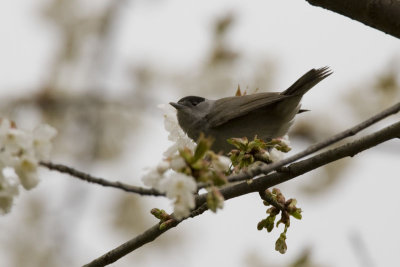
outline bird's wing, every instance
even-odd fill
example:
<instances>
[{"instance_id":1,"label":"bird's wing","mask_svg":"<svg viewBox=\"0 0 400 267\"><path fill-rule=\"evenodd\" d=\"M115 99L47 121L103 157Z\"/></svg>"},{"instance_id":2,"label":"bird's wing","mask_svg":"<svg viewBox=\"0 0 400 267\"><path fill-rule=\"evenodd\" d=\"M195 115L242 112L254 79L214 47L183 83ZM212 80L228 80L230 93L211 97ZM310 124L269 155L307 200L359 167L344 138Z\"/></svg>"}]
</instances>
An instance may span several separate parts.
<instances>
[{"instance_id":1,"label":"bird's wing","mask_svg":"<svg viewBox=\"0 0 400 267\"><path fill-rule=\"evenodd\" d=\"M209 124L210 128L216 127L225 123L233 119L246 115L251 111L255 111L269 105L280 101L290 96L282 95L278 93L258 93L249 95L228 97L217 100L209 114L207 114L206 119Z\"/></svg>"}]
</instances>

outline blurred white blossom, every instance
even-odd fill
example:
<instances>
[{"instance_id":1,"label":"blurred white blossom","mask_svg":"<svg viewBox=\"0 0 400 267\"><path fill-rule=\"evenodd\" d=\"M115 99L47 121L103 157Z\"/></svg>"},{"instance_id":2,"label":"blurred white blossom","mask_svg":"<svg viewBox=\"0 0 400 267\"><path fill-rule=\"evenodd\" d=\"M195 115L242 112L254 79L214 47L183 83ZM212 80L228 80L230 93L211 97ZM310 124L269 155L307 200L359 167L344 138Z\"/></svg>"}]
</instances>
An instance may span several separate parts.
<instances>
[{"instance_id":1,"label":"blurred white blossom","mask_svg":"<svg viewBox=\"0 0 400 267\"><path fill-rule=\"evenodd\" d=\"M187 165L185 161L181 156L177 155L173 157L172 157L170 161L170 166L173 170L178 171Z\"/></svg>"},{"instance_id":2,"label":"blurred white blossom","mask_svg":"<svg viewBox=\"0 0 400 267\"><path fill-rule=\"evenodd\" d=\"M37 185L39 181L37 173L38 164L42 160L48 160L52 146L51 142L57 132L55 129L47 125L43 125L39 126L32 131L19 130L14 123L8 119L0 118L0 212L5 213L9 212L14 198L18 192L18 187L20 184L27 190L31 189ZM4 175L5 170L11 170L11 175Z\"/></svg>"},{"instance_id":3,"label":"blurred white blossom","mask_svg":"<svg viewBox=\"0 0 400 267\"><path fill-rule=\"evenodd\" d=\"M176 218L180 219L188 215L193 207L194 209L194 195L197 187L195 179L193 177L174 171L172 165L179 168L184 164L184 161L180 162L178 155L175 160L165 160L156 167L149 170L142 178L143 183L147 186L149 186L163 193L165 193L168 198L174 201L174 213ZM165 167L165 163L169 164L168 167L168 172Z\"/></svg>"},{"instance_id":4,"label":"blurred white blossom","mask_svg":"<svg viewBox=\"0 0 400 267\"><path fill-rule=\"evenodd\" d=\"M269 158L272 162L276 162L281 160L284 159L286 153L283 152L276 149L277 148L272 148L269 152ZM285 135L279 140L288 147L290 147L290 141L288 135Z\"/></svg>"},{"instance_id":5,"label":"blurred white blossom","mask_svg":"<svg viewBox=\"0 0 400 267\"><path fill-rule=\"evenodd\" d=\"M165 159L156 167L149 170L142 178L144 184L166 194L166 196L174 201L174 214L177 219L180 219L188 215L195 204L194 199L194 194L197 188L196 182L193 177L177 172L181 169L186 166L185 160L177 153L181 149L188 148L193 151L196 145L183 131L179 125L177 119L176 110L169 105L163 104L157 106L163 111L164 121L164 126L168 133L168 140L174 142L164 153Z\"/></svg>"},{"instance_id":6,"label":"blurred white blossom","mask_svg":"<svg viewBox=\"0 0 400 267\"><path fill-rule=\"evenodd\" d=\"M164 173L169 169L170 169L169 163L167 161L163 161L158 165L157 164L156 168L151 168L142 178L144 185L151 187L159 191L162 191L162 188L160 187L160 183L163 177L164 177Z\"/></svg>"},{"instance_id":7,"label":"blurred white blossom","mask_svg":"<svg viewBox=\"0 0 400 267\"><path fill-rule=\"evenodd\" d=\"M9 212L13 203L14 197L18 196L19 190L19 184L15 173L12 169L11 172L7 173L7 169L9 171L11 170L8 168L4 168L0 173L0 213L4 214Z\"/></svg>"},{"instance_id":8,"label":"blurred white blossom","mask_svg":"<svg viewBox=\"0 0 400 267\"><path fill-rule=\"evenodd\" d=\"M57 132L54 128L46 124L42 124L37 127L33 130L33 146L35 153L36 157L40 159L41 160L48 160L51 152L52 146L51 140L56 136Z\"/></svg>"},{"instance_id":9,"label":"blurred white blossom","mask_svg":"<svg viewBox=\"0 0 400 267\"><path fill-rule=\"evenodd\" d=\"M25 157L21 157L21 159L17 165L13 166L14 169L19 178L21 185L27 190L29 190L33 188L38 184L39 180L37 174L38 160L33 157L23 156Z\"/></svg>"},{"instance_id":10,"label":"blurred white blossom","mask_svg":"<svg viewBox=\"0 0 400 267\"><path fill-rule=\"evenodd\" d=\"M166 196L170 199L174 200L174 214L175 218L180 219L189 215L191 209L195 208L195 201L194 194L196 191L197 187L195 179L193 177L186 175L182 173L173 172L169 176L162 180L161 185L162 190L166 193Z\"/></svg>"},{"instance_id":11,"label":"blurred white blossom","mask_svg":"<svg viewBox=\"0 0 400 267\"><path fill-rule=\"evenodd\" d=\"M162 174L168 170L169 168L170 170L170 165L168 161L163 161L159 163L156 168L159 173Z\"/></svg>"},{"instance_id":12,"label":"blurred white blossom","mask_svg":"<svg viewBox=\"0 0 400 267\"><path fill-rule=\"evenodd\" d=\"M177 119L176 110L168 105L159 105L164 114L164 123L165 129L169 132L168 139L174 143L164 154L165 158L157 167L150 169L146 175L142 178L144 184L166 194L166 196L174 201L174 216L178 219L188 216L195 205L195 198L194 194L197 190L197 186L195 178L184 173L188 164L185 159L191 155L189 151L187 155L187 153L181 149L187 148L192 150L193 155L196 145L183 131L179 125ZM280 151L290 150L290 144L287 134L280 139L278 150L275 148L265 150L265 158L275 162L284 158L285 153ZM219 155L212 154L210 168L222 175L231 168L232 164L231 158ZM216 189L209 194L207 202L209 206L215 211L223 206L223 197ZM247 138L244 142L248 143Z\"/></svg>"},{"instance_id":13,"label":"blurred white blossom","mask_svg":"<svg viewBox=\"0 0 400 267\"><path fill-rule=\"evenodd\" d=\"M275 148L272 148L269 152L269 158L272 162L276 162L281 160L284 159L285 153L280 151Z\"/></svg>"},{"instance_id":14,"label":"blurred white blossom","mask_svg":"<svg viewBox=\"0 0 400 267\"><path fill-rule=\"evenodd\" d=\"M224 172L228 170L232 164L232 163L229 157L222 155L218 155L217 158L217 160L213 161L213 167L218 171Z\"/></svg>"},{"instance_id":15,"label":"blurred white blossom","mask_svg":"<svg viewBox=\"0 0 400 267\"><path fill-rule=\"evenodd\" d=\"M282 143L286 145L288 147L290 147L291 143L290 144L289 136L287 135L285 135L280 139Z\"/></svg>"},{"instance_id":16,"label":"blurred white blossom","mask_svg":"<svg viewBox=\"0 0 400 267\"><path fill-rule=\"evenodd\" d=\"M188 164L178 151L188 147L194 154L196 143L191 140L182 130L178 123L176 112L174 108L168 105L159 105L159 108L163 110L164 118L164 125L169 134L168 139L174 143L164 154L164 160L157 166L148 170L148 172L141 178L144 184L166 194L167 198L173 200L174 204L174 215L178 220L189 215L191 210L195 207L195 194L197 190L196 178L183 173ZM229 169L231 162L229 158L221 155L214 155L213 160L213 165L214 171L223 172Z\"/></svg>"},{"instance_id":17,"label":"blurred white blossom","mask_svg":"<svg viewBox=\"0 0 400 267\"><path fill-rule=\"evenodd\" d=\"M177 153L178 150L186 147L194 151L196 144L184 132L179 125L177 118L176 111L172 106L164 104L157 106L163 111L164 119L164 125L165 129L169 132L168 139L175 143L164 152L164 156L169 157Z\"/></svg>"}]
</instances>

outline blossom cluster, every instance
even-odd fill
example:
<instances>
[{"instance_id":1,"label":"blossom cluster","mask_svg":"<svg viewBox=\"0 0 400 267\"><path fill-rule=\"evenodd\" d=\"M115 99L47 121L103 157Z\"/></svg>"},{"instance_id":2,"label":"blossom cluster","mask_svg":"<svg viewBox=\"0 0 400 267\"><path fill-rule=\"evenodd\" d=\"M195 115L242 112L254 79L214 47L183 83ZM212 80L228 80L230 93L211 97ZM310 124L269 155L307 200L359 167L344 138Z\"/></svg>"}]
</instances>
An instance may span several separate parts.
<instances>
[{"instance_id":1,"label":"blossom cluster","mask_svg":"<svg viewBox=\"0 0 400 267\"><path fill-rule=\"evenodd\" d=\"M37 127L32 131L26 131L18 128L14 122L4 118L0 118L0 213L8 213L13 203L14 197L18 195L20 185L27 190L34 188L39 182L37 171L38 165L41 160L48 160L52 146L51 141L57 132L54 128L48 125L41 125Z\"/></svg>"},{"instance_id":2,"label":"blossom cluster","mask_svg":"<svg viewBox=\"0 0 400 267\"><path fill-rule=\"evenodd\" d=\"M168 164L166 160L162 162L155 168L150 170L142 179L145 185L153 188L161 192L166 193L166 196L174 201L174 214L175 218L180 219L189 215L190 210L195 207L194 194L197 190L196 180L191 176L176 171L176 167L175 165L180 163L172 161Z\"/></svg>"},{"instance_id":3,"label":"blossom cluster","mask_svg":"<svg viewBox=\"0 0 400 267\"><path fill-rule=\"evenodd\" d=\"M177 154L180 149L189 148L194 149L195 144L183 131L178 124L175 111L170 107L166 105L160 105L159 107L164 111L164 127L169 133L168 139L173 142L174 142L172 146L168 148L164 154L166 158L154 168L150 169L147 174L143 176L142 180L144 184L166 194L168 198L174 201L174 214L175 218L180 219L188 215L191 209L195 207L194 194L197 190L197 186L195 178L178 171L186 165L184 159Z\"/></svg>"},{"instance_id":4,"label":"blossom cluster","mask_svg":"<svg viewBox=\"0 0 400 267\"><path fill-rule=\"evenodd\" d=\"M291 150L290 143L287 135L283 136L285 137L273 139L266 141L259 139L255 136L253 140L248 140L248 137L237 138L233 138L226 140L235 147L229 154L232 164L234 168L234 172L238 172L249 167L258 162L268 163L267 164L278 161L284 158L284 154Z\"/></svg>"},{"instance_id":5,"label":"blossom cluster","mask_svg":"<svg viewBox=\"0 0 400 267\"><path fill-rule=\"evenodd\" d=\"M197 193L197 181L207 185L206 190L208 191L207 200L208 208L214 212L218 209L222 208L224 199L220 193L218 187L227 183L227 177L232 171L238 171L249 166L257 161L263 161L268 163L280 160L286 152L290 151L290 143L286 136L280 139L274 139L268 142L255 138L250 141L245 138L233 138L227 141L237 148L232 150L229 158L210 151L211 145L211 141L203 136L200 137L196 145L183 131L177 122L176 110L169 106L161 105L160 107L164 112L164 127L169 133L168 140L175 142L164 154L165 159L154 168L150 169L146 175L142 178L144 184L166 194L166 196L174 202L174 214L175 218L180 219L186 217L195 206L195 199L194 194Z\"/></svg>"},{"instance_id":6,"label":"blossom cluster","mask_svg":"<svg viewBox=\"0 0 400 267\"><path fill-rule=\"evenodd\" d=\"M160 106L164 113L164 124L165 128L169 133L168 139L174 142L172 146L164 153L164 160L146 174L142 179L144 184L166 194L166 196L174 202L174 217L178 219L186 217L195 206L195 198L194 194L197 193L197 182L208 184L207 191L209 191L208 205L211 210L215 211L223 206L223 197L219 193L215 186L221 185L227 183L225 173L229 168L230 160L226 157L217 155L210 151L211 143L209 139L202 137L195 143L183 132L178 123L175 109L169 106L164 105Z\"/></svg>"}]
</instances>

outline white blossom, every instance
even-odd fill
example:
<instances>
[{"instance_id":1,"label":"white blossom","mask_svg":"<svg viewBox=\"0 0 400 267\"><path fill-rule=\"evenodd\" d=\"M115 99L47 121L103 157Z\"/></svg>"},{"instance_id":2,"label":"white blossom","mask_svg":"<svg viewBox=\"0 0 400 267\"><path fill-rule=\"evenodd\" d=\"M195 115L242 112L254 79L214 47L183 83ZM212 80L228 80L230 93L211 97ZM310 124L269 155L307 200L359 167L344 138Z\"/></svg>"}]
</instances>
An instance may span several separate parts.
<instances>
[{"instance_id":1,"label":"white blossom","mask_svg":"<svg viewBox=\"0 0 400 267\"><path fill-rule=\"evenodd\" d=\"M269 152L269 158L272 162L276 162L282 160L284 158L285 154L285 153L278 150L274 148L272 148Z\"/></svg>"},{"instance_id":2,"label":"white blossom","mask_svg":"<svg viewBox=\"0 0 400 267\"><path fill-rule=\"evenodd\" d=\"M177 220L189 215L191 209L194 208L194 193L197 187L195 179L192 177L182 173L176 172L171 169L172 165L178 169L182 167L185 163L181 157L182 162L179 160L180 156L176 156L172 161L165 160L156 167L149 170L142 178L143 183L147 186L154 188L162 193L166 193L166 197L174 201L174 214Z\"/></svg>"},{"instance_id":3,"label":"white blossom","mask_svg":"<svg viewBox=\"0 0 400 267\"><path fill-rule=\"evenodd\" d=\"M168 170L169 168L170 170L170 163L169 165L168 161L164 161L166 160L162 161L158 164L156 168L158 172L162 174Z\"/></svg>"},{"instance_id":4,"label":"white blossom","mask_svg":"<svg viewBox=\"0 0 400 267\"><path fill-rule=\"evenodd\" d=\"M46 125L39 126L32 131L27 131L17 128L15 124L9 120L4 118L0 118L0 202L0 210L4 213L9 211L13 202L13 198L17 195L20 183L26 190L31 189L37 185L39 181L37 171L38 165L41 160L47 160L50 154L51 148L51 142L57 131L50 126ZM2 170L11 170L12 175L4 175Z\"/></svg>"},{"instance_id":5,"label":"white blossom","mask_svg":"<svg viewBox=\"0 0 400 267\"><path fill-rule=\"evenodd\" d=\"M218 155L217 158L217 160L213 161L213 165L216 170L223 172L229 170L230 167L232 163L231 162L230 158L222 155Z\"/></svg>"},{"instance_id":6,"label":"white blossom","mask_svg":"<svg viewBox=\"0 0 400 267\"><path fill-rule=\"evenodd\" d=\"M170 141L174 142L164 153L164 157L170 157L176 154L178 150L186 147L194 151L196 144L184 132L179 125L177 118L176 111L174 108L169 105L162 104L158 106L163 111L164 119L164 126L168 133L169 133L168 138Z\"/></svg>"},{"instance_id":7,"label":"white blossom","mask_svg":"<svg viewBox=\"0 0 400 267\"><path fill-rule=\"evenodd\" d=\"M19 154L28 153L29 149L32 145L31 139L27 133L19 129L15 128L9 120L0 118L0 143L3 154L9 157L17 156Z\"/></svg>"},{"instance_id":8,"label":"white blossom","mask_svg":"<svg viewBox=\"0 0 400 267\"><path fill-rule=\"evenodd\" d=\"M286 135L281 138L281 142L285 144L286 146L290 147L290 142L289 137L290 136Z\"/></svg>"},{"instance_id":9,"label":"white blossom","mask_svg":"<svg viewBox=\"0 0 400 267\"><path fill-rule=\"evenodd\" d=\"M143 183L147 186L151 187L157 190L162 191L160 187L160 183L164 176L164 173L170 168L168 163L166 161L162 161L161 163L154 168L150 169L142 178Z\"/></svg>"},{"instance_id":10,"label":"white blossom","mask_svg":"<svg viewBox=\"0 0 400 267\"><path fill-rule=\"evenodd\" d=\"M19 191L18 185L19 186L17 178L14 172L12 171L7 174L7 168L5 168L0 171L0 213L3 214L8 213L11 209L13 203L14 197L18 195Z\"/></svg>"},{"instance_id":11,"label":"white blossom","mask_svg":"<svg viewBox=\"0 0 400 267\"><path fill-rule=\"evenodd\" d=\"M56 136L57 132L54 128L48 125L44 124L40 125L33 130L33 145L35 153L36 156L41 160L48 160L52 147L52 145L51 140Z\"/></svg>"},{"instance_id":12,"label":"white blossom","mask_svg":"<svg viewBox=\"0 0 400 267\"><path fill-rule=\"evenodd\" d=\"M26 156L22 158L21 159L18 165L14 166L15 171L18 176L22 186L27 190L29 190L33 188L39 183L39 179L37 173L37 169L38 163L36 159L32 157L28 157Z\"/></svg>"},{"instance_id":13,"label":"white blossom","mask_svg":"<svg viewBox=\"0 0 400 267\"><path fill-rule=\"evenodd\" d=\"M188 148L194 151L196 144L186 134L179 125L177 118L177 114L175 109L169 105L162 104L158 106L163 111L164 119L164 126L168 133L168 140L175 142L162 154L168 159L170 168L174 171L170 172L168 176L161 177L157 177L154 172L147 177L146 180L158 181L153 183L157 186L154 188L166 193L167 197L174 200L174 214L177 220L189 215L191 209L194 208L194 193L197 187L195 179L192 177L175 171L178 171L186 166L184 159L177 154L180 149Z\"/></svg>"},{"instance_id":14,"label":"white blossom","mask_svg":"<svg viewBox=\"0 0 400 267\"><path fill-rule=\"evenodd\" d=\"M191 209L195 208L195 201L194 194L197 188L196 182L194 178L190 176L186 175L182 173L173 172L169 176L164 178L161 183L161 188L168 198L174 200L174 215L177 219L181 219L189 215Z\"/></svg>"},{"instance_id":15,"label":"white blossom","mask_svg":"<svg viewBox=\"0 0 400 267\"><path fill-rule=\"evenodd\" d=\"M175 155L170 161L170 166L173 170L178 171L187 165L185 161L180 155Z\"/></svg>"},{"instance_id":16,"label":"white blossom","mask_svg":"<svg viewBox=\"0 0 400 267\"><path fill-rule=\"evenodd\" d=\"M284 159L286 153L285 153L274 148L272 148L269 152L269 157L272 162L276 162L281 160ZM280 139L281 143L282 143L288 147L290 147L290 141L288 135L285 135Z\"/></svg>"},{"instance_id":17,"label":"white blossom","mask_svg":"<svg viewBox=\"0 0 400 267\"><path fill-rule=\"evenodd\" d=\"M178 151L181 149L187 148L194 151L196 144L184 132L179 125L177 118L176 110L168 105L159 105L158 107L163 110L164 118L164 126L168 133L168 139L174 143L164 153L165 159L155 168L151 169L143 176L142 180L144 184L166 194L167 198L174 200L174 215L178 220L189 215L191 210L195 207L195 199L194 194L197 190L197 186L195 178L179 172L186 166L185 160L179 155ZM220 171L224 171L228 169L231 163L229 158L221 156L218 156L219 158L214 167Z\"/></svg>"}]
</instances>

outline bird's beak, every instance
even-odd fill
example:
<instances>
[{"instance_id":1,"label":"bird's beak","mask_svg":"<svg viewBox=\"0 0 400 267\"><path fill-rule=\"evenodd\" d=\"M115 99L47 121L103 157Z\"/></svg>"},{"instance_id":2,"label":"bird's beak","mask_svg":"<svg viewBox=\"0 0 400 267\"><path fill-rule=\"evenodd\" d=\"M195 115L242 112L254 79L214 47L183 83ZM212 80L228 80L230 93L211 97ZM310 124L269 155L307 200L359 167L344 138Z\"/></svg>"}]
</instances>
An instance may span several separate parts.
<instances>
[{"instance_id":1,"label":"bird's beak","mask_svg":"<svg viewBox=\"0 0 400 267\"><path fill-rule=\"evenodd\" d=\"M178 103L172 102L169 103L169 104L174 107L174 108L178 110L183 108L185 106L183 105Z\"/></svg>"}]
</instances>

